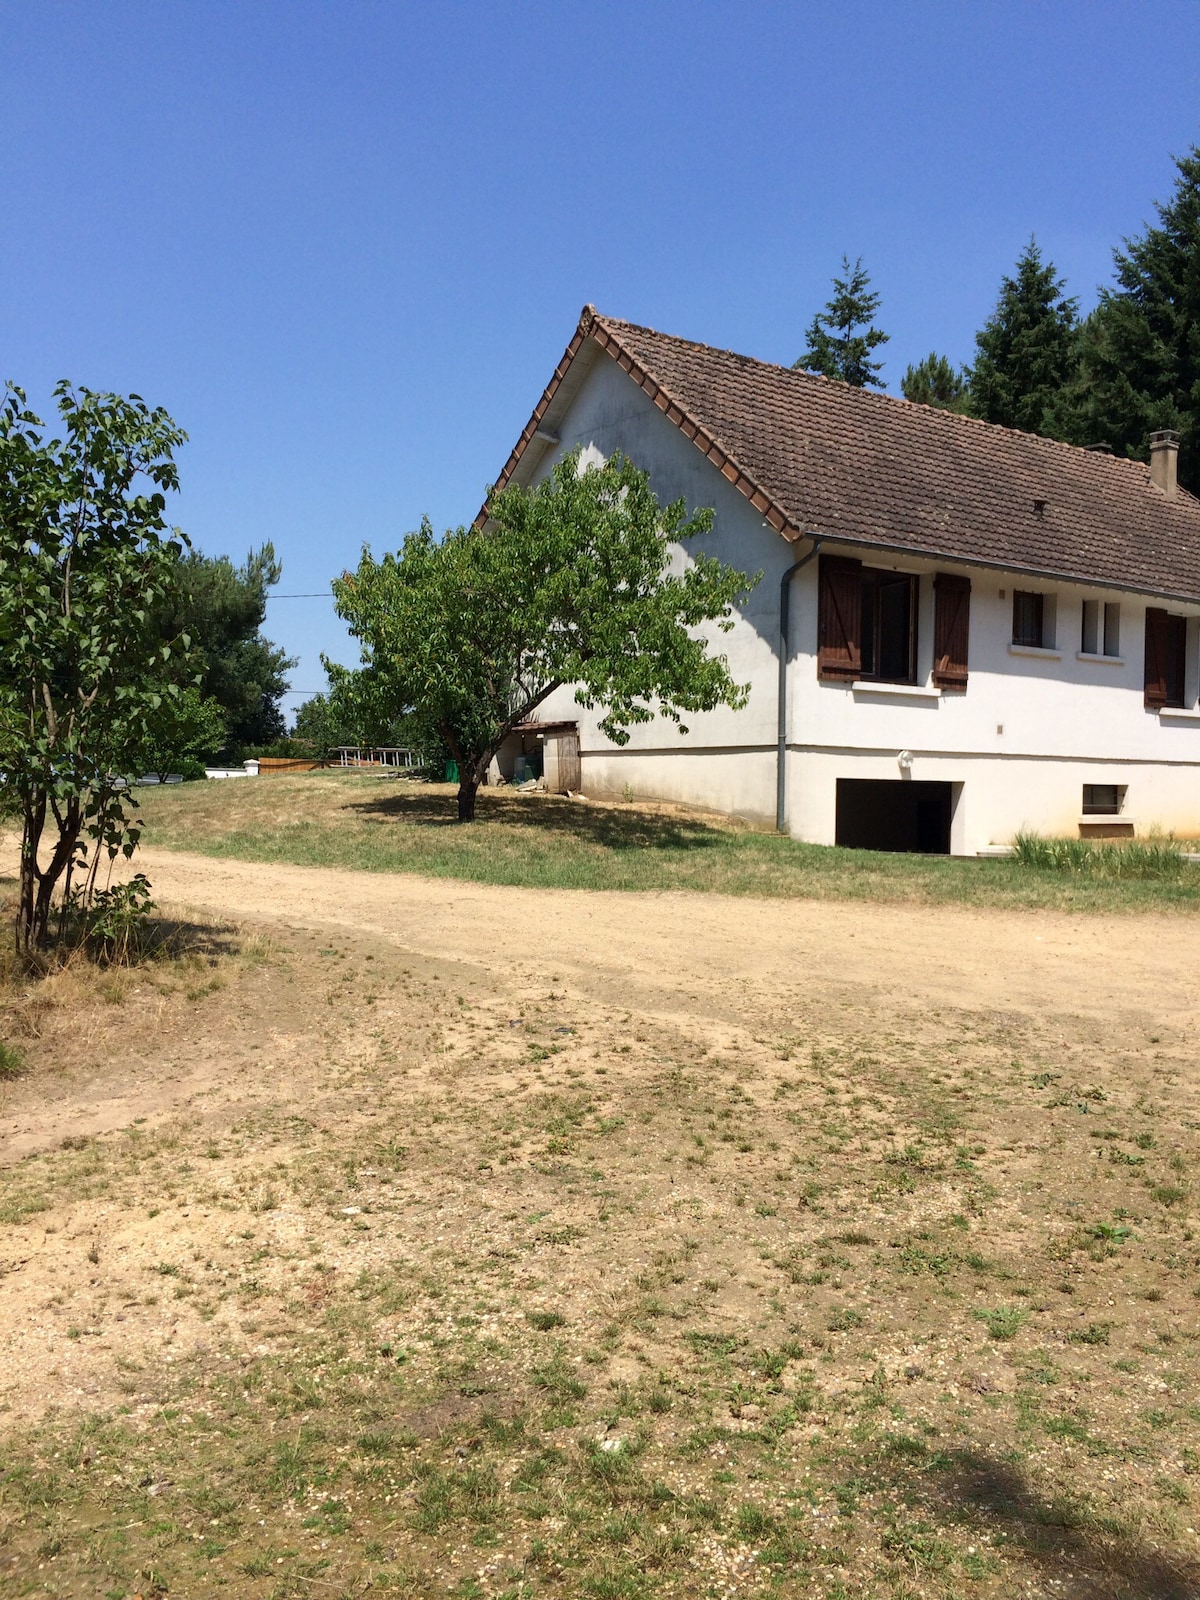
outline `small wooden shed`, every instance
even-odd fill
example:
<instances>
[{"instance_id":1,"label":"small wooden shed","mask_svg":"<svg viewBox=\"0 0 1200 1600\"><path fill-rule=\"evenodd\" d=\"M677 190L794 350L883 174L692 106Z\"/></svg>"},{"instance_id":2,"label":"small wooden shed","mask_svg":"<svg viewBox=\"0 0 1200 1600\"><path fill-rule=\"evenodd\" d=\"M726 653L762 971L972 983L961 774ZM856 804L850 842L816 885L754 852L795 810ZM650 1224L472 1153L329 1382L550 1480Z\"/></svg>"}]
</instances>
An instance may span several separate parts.
<instances>
[{"instance_id":1,"label":"small wooden shed","mask_svg":"<svg viewBox=\"0 0 1200 1600\"><path fill-rule=\"evenodd\" d=\"M577 721L533 722L519 724L514 731L525 740L534 739L540 743L542 751L542 774L546 790L552 793L579 793L582 787L579 726Z\"/></svg>"}]
</instances>

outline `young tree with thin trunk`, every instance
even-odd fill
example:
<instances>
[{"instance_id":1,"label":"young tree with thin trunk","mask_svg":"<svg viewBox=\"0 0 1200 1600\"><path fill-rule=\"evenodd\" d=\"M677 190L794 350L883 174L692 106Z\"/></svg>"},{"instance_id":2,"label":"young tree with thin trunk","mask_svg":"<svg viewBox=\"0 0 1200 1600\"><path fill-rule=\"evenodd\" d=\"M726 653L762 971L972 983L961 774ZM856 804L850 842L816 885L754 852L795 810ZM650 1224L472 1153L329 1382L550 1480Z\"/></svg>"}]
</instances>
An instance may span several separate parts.
<instances>
[{"instance_id":1,"label":"young tree with thin trunk","mask_svg":"<svg viewBox=\"0 0 1200 1600\"><path fill-rule=\"evenodd\" d=\"M438 542L428 521L406 538L400 552L377 561L366 551L357 569L333 583L337 609L361 644L371 695L428 732L426 748L447 747L459 767L458 820L474 819L477 791L503 741L559 687L574 684L577 703L604 711L599 727L617 744L627 743L629 726L664 716L682 726L684 714L744 704L747 693L697 631L708 623L728 632L733 604L758 581L700 552L679 564L671 552L712 528L711 510L687 514L683 500L661 507L645 475L619 454L600 467L584 468L574 451L533 489L512 485L492 495L485 526L455 529Z\"/></svg>"},{"instance_id":2,"label":"young tree with thin trunk","mask_svg":"<svg viewBox=\"0 0 1200 1600\"><path fill-rule=\"evenodd\" d=\"M73 390L64 382L55 389L64 438L48 439L20 389L8 388L0 401L0 770L5 801L21 818L20 884L16 928L18 946L28 954L50 944L55 908L65 915L75 878L81 878L85 910L102 861L132 855L138 836L128 784L137 775L165 696L180 694L180 652L153 627L153 614L176 584L183 547L166 529L164 492L179 486L172 452L186 437L162 410L152 410L140 398Z\"/></svg>"}]
</instances>

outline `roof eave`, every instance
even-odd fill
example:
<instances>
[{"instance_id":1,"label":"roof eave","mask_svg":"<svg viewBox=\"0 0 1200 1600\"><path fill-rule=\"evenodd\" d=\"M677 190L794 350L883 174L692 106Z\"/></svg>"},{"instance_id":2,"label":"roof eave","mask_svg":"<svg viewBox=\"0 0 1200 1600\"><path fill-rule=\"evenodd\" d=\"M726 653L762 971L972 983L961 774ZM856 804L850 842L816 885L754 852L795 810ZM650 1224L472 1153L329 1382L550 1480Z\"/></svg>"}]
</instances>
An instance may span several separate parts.
<instances>
[{"instance_id":1,"label":"roof eave","mask_svg":"<svg viewBox=\"0 0 1200 1600\"><path fill-rule=\"evenodd\" d=\"M868 535L857 535L844 531L829 534L815 527L802 530L801 537L818 541L821 545L834 544L874 550L886 553L999 573L1008 573L1040 580L1074 585L1085 588L1108 590L1151 598L1169 600L1200 607L1200 593L1153 587L1050 568L1029 566L1016 562L995 562L954 552L879 540Z\"/></svg>"}]
</instances>

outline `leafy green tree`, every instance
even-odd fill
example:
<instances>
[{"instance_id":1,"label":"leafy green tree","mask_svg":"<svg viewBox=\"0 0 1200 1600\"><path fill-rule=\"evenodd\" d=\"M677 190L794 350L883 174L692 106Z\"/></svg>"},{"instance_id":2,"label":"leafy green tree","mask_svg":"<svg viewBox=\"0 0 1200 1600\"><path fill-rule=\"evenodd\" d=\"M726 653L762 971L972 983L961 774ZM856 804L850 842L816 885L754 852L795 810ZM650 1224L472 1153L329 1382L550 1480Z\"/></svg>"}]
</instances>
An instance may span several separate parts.
<instances>
[{"instance_id":1,"label":"leafy green tree","mask_svg":"<svg viewBox=\"0 0 1200 1600\"><path fill-rule=\"evenodd\" d=\"M1185 487L1200 493L1200 145L1176 160L1177 176L1171 201L1156 206L1159 222L1114 253L1116 286L1102 289L1097 308L1085 325L1082 343L1082 371L1076 394L1075 434L1080 443L1108 443L1117 452L1145 459L1149 433L1166 427L1180 430L1179 477Z\"/></svg>"},{"instance_id":2,"label":"leafy green tree","mask_svg":"<svg viewBox=\"0 0 1200 1600\"><path fill-rule=\"evenodd\" d=\"M947 358L933 352L923 360L907 368L901 381L901 389L905 398L912 402L953 411L967 410L970 402L966 372L952 366Z\"/></svg>"},{"instance_id":3,"label":"leafy green tree","mask_svg":"<svg viewBox=\"0 0 1200 1600\"><path fill-rule=\"evenodd\" d=\"M422 748L429 735L408 711L397 714L382 676L368 669L349 670L324 660L330 687L327 693L317 693L297 709L292 737L323 758L342 746ZM428 752L432 759L442 747L440 738Z\"/></svg>"},{"instance_id":4,"label":"leafy green tree","mask_svg":"<svg viewBox=\"0 0 1200 1600\"><path fill-rule=\"evenodd\" d=\"M226 556L210 557L191 550L183 560L177 592L166 612L157 618L157 625L170 637L186 632L196 643L200 694L220 706L226 724L223 746L202 752L206 757L235 756L243 749L267 744L283 736L287 726L280 702L288 686L286 674L296 661L262 635L268 590L279 581L282 569L271 543L250 552L244 564L237 566Z\"/></svg>"},{"instance_id":5,"label":"leafy green tree","mask_svg":"<svg viewBox=\"0 0 1200 1600\"><path fill-rule=\"evenodd\" d=\"M852 268L845 255L842 262L843 276L833 278L834 296L827 303L824 311L816 314L806 333L809 348L793 365L861 388L870 385L884 387L879 377L883 363L871 360L871 352L889 340L889 336L874 325L873 319L880 305L880 296L870 289L870 279L859 257Z\"/></svg>"},{"instance_id":6,"label":"leafy green tree","mask_svg":"<svg viewBox=\"0 0 1200 1600\"><path fill-rule=\"evenodd\" d=\"M1016 429L1062 438L1072 430L1064 414L1064 395L1076 372L1079 345L1077 301L1064 295L1065 283L1051 262L1043 261L1037 242L1032 239L1017 261L1015 277L1003 277L996 309L976 337L977 353L969 378L972 409L982 420Z\"/></svg>"},{"instance_id":7,"label":"leafy green tree","mask_svg":"<svg viewBox=\"0 0 1200 1600\"><path fill-rule=\"evenodd\" d=\"M178 693L164 693L161 703L148 720L147 741L141 754L143 771L157 775L164 783L172 773L183 771L202 777L202 764L226 743L226 720L221 706L212 698L203 696L193 682L181 688Z\"/></svg>"},{"instance_id":8,"label":"leafy green tree","mask_svg":"<svg viewBox=\"0 0 1200 1600\"><path fill-rule=\"evenodd\" d=\"M645 475L619 454L602 467L583 470L574 451L532 490L512 485L491 496L486 527L458 528L438 542L428 521L405 538L401 551L378 562L366 551L357 570L334 582L337 610L361 644L367 671L392 713L410 712L414 726L449 749L459 768L458 819L473 820L478 788L503 740L559 686L574 685L577 703L605 711L599 726L618 744L627 743L629 726L664 716L682 725L682 714L744 704L747 692L694 630L709 622L728 632L733 602L757 581L699 552L680 571L672 570L671 547L701 535L712 526L711 510L687 514L683 500L661 507Z\"/></svg>"},{"instance_id":9,"label":"leafy green tree","mask_svg":"<svg viewBox=\"0 0 1200 1600\"><path fill-rule=\"evenodd\" d=\"M291 737L312 749L313 753L322 758L338 747L358 742L344 727L328 695L323 692L312 696L297 709Z\"/></svg>"},{"instance_id":10,"label":"leafy green tree","mask_svg":"<svg viewBox=\"0 0 1200 1600\"><path fill-rule=\"evenodd\" d=\"M139 839L128 782L140 774L140 758L165 697L178 695L178 651L170 641L150 636L150 617L169 600L178 579L182 546L165 525L165 492L179 487L173 453L186 437L162 409L151 410L140 398L97 393L60 383L55 391L64 437L48 439L20 389L9 387L0 402L0 775L21 816L20 881L16 928L19 949L43 949L50 941L54 907L69 904L73 876L83 875L79 891L85 906L92 901L101 860L131 855Z\"/></svg>"}]
</instances>

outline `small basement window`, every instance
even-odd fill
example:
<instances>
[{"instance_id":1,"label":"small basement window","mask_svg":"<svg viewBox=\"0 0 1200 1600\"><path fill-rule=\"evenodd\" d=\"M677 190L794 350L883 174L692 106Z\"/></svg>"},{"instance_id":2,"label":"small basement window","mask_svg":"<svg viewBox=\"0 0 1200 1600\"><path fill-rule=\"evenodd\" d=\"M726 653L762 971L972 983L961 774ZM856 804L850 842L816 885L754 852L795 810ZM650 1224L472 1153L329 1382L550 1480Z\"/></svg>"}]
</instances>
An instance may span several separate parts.
<instances>
[{"instance_id":1,"label":"small basement window","mask_svg":"<svg viewBox=\"0 0 1200 1600\"><path fill-rule=\"evenodd\" d=\"M1112 816L1119 815L1123 809L1126 791L1125 785L1085 784L1083 788L1082 815Z\"/></svg>"},{"instance_id":2,"label":"small basement window","mask_svg":"<svg viewBox=\"0 0 1200 1600\"><path fill-rule=\"evenodd\" d=\"M1120 607L1118 603L1093 600L1083 600L1082 608L1081 653L1089 655L1120 656Z\"/></svg>"}]
</instances>

